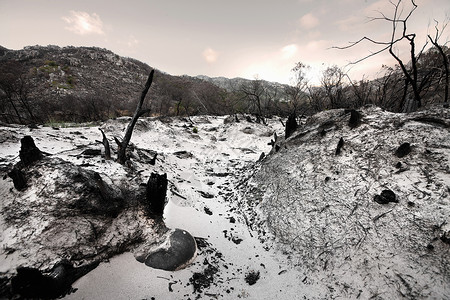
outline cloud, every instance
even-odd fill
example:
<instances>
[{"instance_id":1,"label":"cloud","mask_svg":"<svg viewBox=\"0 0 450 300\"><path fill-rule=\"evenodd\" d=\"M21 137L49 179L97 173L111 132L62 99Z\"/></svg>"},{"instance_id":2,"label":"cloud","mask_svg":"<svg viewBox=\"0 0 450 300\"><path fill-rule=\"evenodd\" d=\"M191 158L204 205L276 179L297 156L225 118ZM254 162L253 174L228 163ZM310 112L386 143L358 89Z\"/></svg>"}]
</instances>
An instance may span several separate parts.
<instances>
[{"instance_id":1,"label":"cloud","mask_svg":"<svg viewBox=\"0 0 450 300\"><path fill-rule=\"evenodd\" d=\"M298 49L297 45L293 44L291 44L286 46L281 49L282 58L285 59L289 59L293 57L296 53Z\"/></svg>"},{"instance_id":2,"label":"cloud","mask_svg":"<svg viewBox=\"0 0 450 300\"><path fill-rule=\"evenodd\" d=\"M203 56L205 60L209 63L215 63L213 62L217 61L218 55L219 55L217 51L216 51L211 48L206 48L202 53Z\"/></svg>"},{"instance_id":3,"label":"cloud","mask_svg":"<svg viewBox=\"0 0 450 300\"><path fill-rule=\"evenodd\" d=\"M64 28L78 35L95 34L104 35L103 27L103 23L99 16L95 13L90 14L86 12L78 11L70 11L70 16L65 16L61 18L69 25Z\"/></svg>"},{"instance_id":4,"label":"cloud","mask_svg":"<svg viewBox=\"0 0 450 300\"><path fill-rule=\"evenodd\" d=\"M311 13L310 13L301 17L299 21L300 26L305 29L311 29L318 26L320 23L318 18L316 17Z\"/></svg>"}]
</instances>

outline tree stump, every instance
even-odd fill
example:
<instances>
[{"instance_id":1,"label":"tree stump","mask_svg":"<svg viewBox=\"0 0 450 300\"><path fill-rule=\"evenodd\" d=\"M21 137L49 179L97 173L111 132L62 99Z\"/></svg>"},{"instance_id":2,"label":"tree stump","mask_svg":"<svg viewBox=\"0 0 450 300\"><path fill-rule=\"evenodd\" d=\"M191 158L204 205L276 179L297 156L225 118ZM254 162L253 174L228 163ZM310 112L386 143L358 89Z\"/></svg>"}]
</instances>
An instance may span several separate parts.
<instances>
[{"instance_id":1,"label":"tree stump","mask_svg":"<svg viewBox=\"0 0 450 300\"><path fill-rule=\"evenodd\" d=\"M290 114L286 123L285 132L285 139L286 139L294 133L298 126L297 121L296 123L296 118L295 114Z\"/></svg>"},{"instance_id":2,"label":"tree stump","mask_svg":"<svg viewBox=\"0 0 450 300\"><path fill-rule=\"evenodd\" d=\"M351 110L350 111L350 118L348 124L350 128L357 128L355 127L359 126L361 119L361 114L355 110L353 109Z\"/></svg>"},{"instance_id":3,"label":"tree stump","mask_svg":"<svg viewBox=\"0 0 450 300\"><path fill-rule=\"evenodd\" d=\"M166 195L168 182L167 178L167 174L163 174L161 175L156 173L152 173L147 183L146 192L146 197L147 203L146 203L149 214L158 217L163 217L164 208L166 203Z\"/></svg>"},{"instance_id":4,"label":"tree stump","mask_svg":"<svg viewBox=\"0 0 450 300\"><path fill-rule=\"evenodd\" d=\"M30 165L34 162L38 160L42 159L43 155L42 153L37 147L34 142L33 138L30 136L25 136L25 137L21 139L21 148L19 152L19 156L22 162L25 166L29 166Z\"/></svg>"},{"instance_id":5,"label":"tree stump","mask_svg":"<svg viewBox=\"0 0 450 300\"><path fill-rule=\"evenodd\" d=\"M335 153L336 156L340 154L341 152L341 150L344 144L344 139L341 137L338 143Z\"/></svg>"}]
</instances>

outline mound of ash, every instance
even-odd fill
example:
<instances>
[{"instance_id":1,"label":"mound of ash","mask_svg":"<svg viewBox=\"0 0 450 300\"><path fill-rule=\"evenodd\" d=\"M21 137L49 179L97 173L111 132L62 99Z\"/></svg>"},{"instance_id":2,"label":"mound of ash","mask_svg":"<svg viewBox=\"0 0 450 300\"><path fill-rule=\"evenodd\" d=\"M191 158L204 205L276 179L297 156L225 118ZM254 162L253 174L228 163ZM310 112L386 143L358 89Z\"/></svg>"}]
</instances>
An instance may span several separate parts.
<instances>
[{"instance_id":1,"label":"mound of ash","mask_svg":"<svg viewBox=\"0 0 450 300\"><path fill-rule=\"evenodd\" d=\"M240 188L242 209L247 215L247 219L254 219L253 226L263 232L268 232L275 237L278 247L291 258L292 265L301 267L312 281L334 287L323 298L375 298L381 295L400 295L407 298L440 298L450 293L450 256L448 240L450 229L449 219L450 211L450 130L450 110L441 105L411 114L393 114L373 106L366 106L357 111L331 110L322 112L308 118L305 124L299 127L286 139L278 152L273 152L258 163L257 168L249 171L250 177Z\"/></svg>"}]
</instances>

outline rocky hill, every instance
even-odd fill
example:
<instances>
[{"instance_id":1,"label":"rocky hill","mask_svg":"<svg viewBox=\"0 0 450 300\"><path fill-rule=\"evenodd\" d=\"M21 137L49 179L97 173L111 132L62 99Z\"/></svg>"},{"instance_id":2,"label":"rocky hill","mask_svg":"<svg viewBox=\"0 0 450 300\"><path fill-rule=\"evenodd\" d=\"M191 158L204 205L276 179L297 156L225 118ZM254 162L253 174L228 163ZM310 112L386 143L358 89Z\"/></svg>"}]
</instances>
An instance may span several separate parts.
<instances>
[{"instance_id":1,"label":"rocky hill","mask_svg":"<svg viewBox=\"0 0 450 300\"><path fill-rule=\"evenodd\" d=\"M237 91L243 86L248 86L253 80L238 77L234 78L218 77L210 77L202 75L196 76L196 77L208 82L212 83L217 86L230 92ZM270 93L275 94L278 90L278 94L282 94L282 93L288 86L288 85L275 82L271 82L263 80L259 80L266 90L267 89Z\"/></svg>"},{"instance_id":2,"label":"rocky hill","mask_svg":"<svg viewBox=\"0 0 450 300\"><path fill-rule=\"evenodd\" d=\"M48 121L52 119L83 121L98 119L105 119L126 114L133 110L148 75L152 67L135 59L120 56L108 50L94 47L29 46L21 50L9 50L3 47L0 51L0 95L1 99L0 112L1 119L6 122L27 123ZM171 114L186 115L195 114L199 112L220 113L217 102L223 102L226 97L221 89L212 84L199 79L187 76L173 76L157 70L152 91L148 95L155 114Z\"/></svg>"},{"instance_id":3,"label":"rocky hill","mask_svg":"<svg viewBox=\"0 0 450 300\"><path fill-rule=\"evenodd\" d=\"M132 112L148 75L152 67L135 59L120 56L106 49L91 47L28 46L21 50L11 50L0 47L0 121L8 123L40 123L52 121L76 121L80 122L106 119L119 116L128 115ZM148 98L148 103L152 108L152 115L162 115L231 114L237 112L255 112L250 99L242 94L242 87L249 87L253 81L240 78L229 79L225 78L211 78L204 76L191 77L186 75L175 77L156 69L154 84ZM263 88L264 96L271 95L271 101L282 101L285 85L258 80L258 84Z\"/></svg>"}]
</instances>

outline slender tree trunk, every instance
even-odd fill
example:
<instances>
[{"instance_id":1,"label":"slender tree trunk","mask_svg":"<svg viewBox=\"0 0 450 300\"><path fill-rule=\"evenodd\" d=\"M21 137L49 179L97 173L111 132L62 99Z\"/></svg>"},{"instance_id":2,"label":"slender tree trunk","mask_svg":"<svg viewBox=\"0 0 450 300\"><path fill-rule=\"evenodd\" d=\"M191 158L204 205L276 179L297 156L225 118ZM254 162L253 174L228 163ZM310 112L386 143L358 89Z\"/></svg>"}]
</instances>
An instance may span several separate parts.
<instances>
[{"instance_id":1,"label":"slender tree trunk","mask_svg":"<svg viewBox=\"0 0 450 300\"><path fill-rule=\"evenodd\" d=\"M118 161L122 164L124 164L126 160L126 149L131 139L134 127L139 117L150 111L149 109L142 109L143 103L152 83L154 74L154 70L152 70L148 78L144 88L141 94L140 101L139 101L131 121L130 122L127 127L126 132L122 141L119 146L118 155Z\"/></svg>"}]
</instances>

